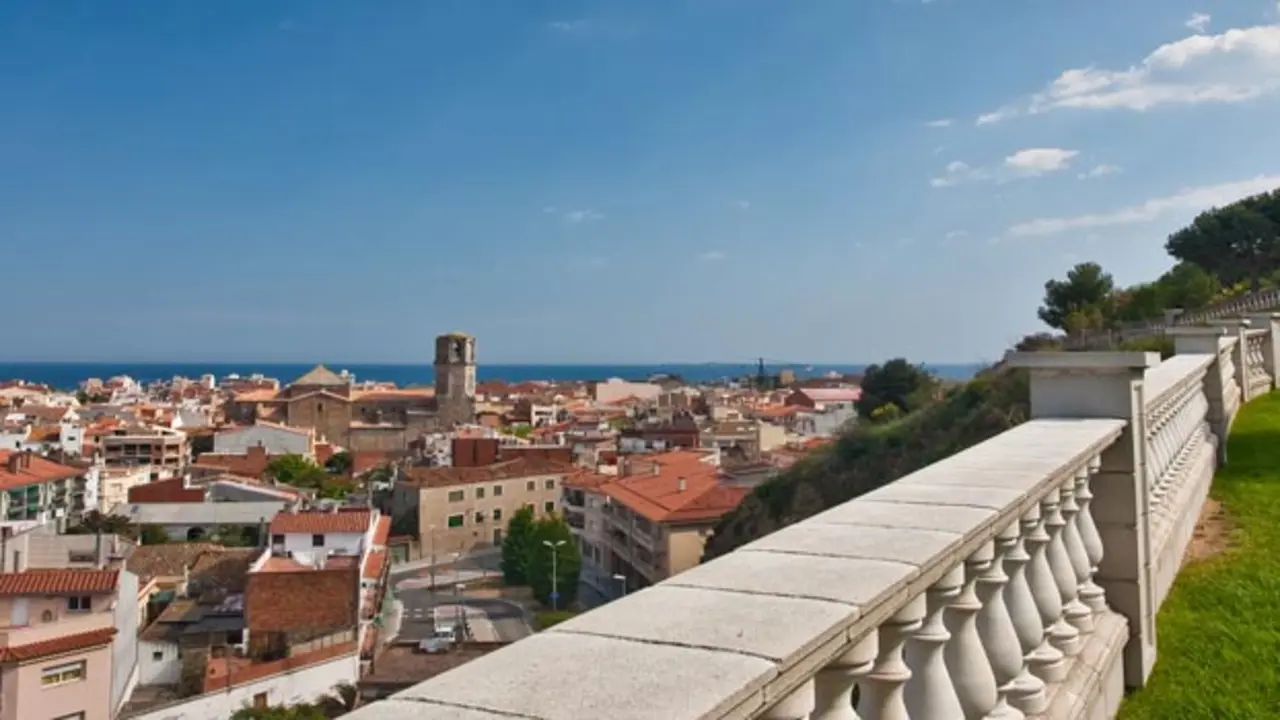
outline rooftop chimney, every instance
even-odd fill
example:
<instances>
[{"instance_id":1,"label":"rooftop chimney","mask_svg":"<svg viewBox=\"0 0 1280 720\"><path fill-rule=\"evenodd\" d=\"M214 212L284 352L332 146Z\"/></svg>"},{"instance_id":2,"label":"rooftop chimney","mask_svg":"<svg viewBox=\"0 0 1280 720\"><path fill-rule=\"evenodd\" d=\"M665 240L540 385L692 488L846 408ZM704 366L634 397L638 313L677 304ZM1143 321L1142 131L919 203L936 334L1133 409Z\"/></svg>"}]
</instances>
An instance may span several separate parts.
<instances>
[{"instance_id":1,"label":"rooftop chimney","mask_svg":"<svg viewBox=\"0 0 1280 720\"><path fill-rule=\"evenodd\" d=\"M685 477L679 477L678 480L678 492L684 493L683 492L687 491L687 481Z\"/></svg>"},{"instance_id":2,"label":"rooftop chimney","mask_svg":"<svg viewBox=\"0 0 1280 720\"><path fill-rule=\"evenodd\" d=\"M651 471L653 476L659 476L661 473L661 464L655 461L651 463Z\"/></svg>"}]
</instances>

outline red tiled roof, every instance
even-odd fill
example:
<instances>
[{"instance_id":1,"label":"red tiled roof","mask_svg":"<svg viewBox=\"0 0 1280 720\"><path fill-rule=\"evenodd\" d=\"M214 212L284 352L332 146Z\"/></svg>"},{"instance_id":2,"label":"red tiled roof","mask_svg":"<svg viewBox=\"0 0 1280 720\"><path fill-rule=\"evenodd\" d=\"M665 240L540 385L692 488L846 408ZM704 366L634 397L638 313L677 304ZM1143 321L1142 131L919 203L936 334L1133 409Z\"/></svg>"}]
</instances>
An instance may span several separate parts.
<instances>
[{"instance_id":1,"label":"red tiled roof","mask_svg":"<svg viewBox=\"0 0 1280 720\"><path fill-rule=\"evenodd\" d=\"M380 515L375 528L372 541L372 545L376 547L384 547L388 544L391 522L391 518L386 515Z\"/></svg>"},{"instance_id":2,"label":"red tiled roof","mask_svg":"<svg viewBox=\"0 0 1280 720\"><path fill-rule=\"evenodd\" d=\"M377 549L379 550L372 550L366 554L362 575L364 579L376 579L380 578L387 561L387 554L386 550Z\"/></svg>"},{"instance_id":3,"label":"red tiled roof","mask_svg":"<svg viewBox=\"0 0 1280 720\"><path fill-rule=\"evenodd\" d=\"M32 570L10 573L0 573L0 596L25 595L60 595L78 593L100 594L113 592L117 586L118 570L110 570L59 569L61 570Z\"/></svg>"},{"instance_id":4,"label":"red tiled roof","mask_svg":"<svg viewBox=\"0 0 1280 720\"><path fill-rule=\"evenodd\" d=\"M53 638L24 645L0 648L0 662L22 662L82 650L109 643L117 631L116 627L108 627L95 630Z\"/></svg>"},{"instance_id":5,"label":"red tiled roof","mask_svg":"<svg viewBox=\"0 0 1280 720\"><path fill-rule=\"evenodd\" d=\"M722 485L719 480L719 468L700 461L702 454L686 451L674 451L633 459L631 474L600 486L600 491L651 521L662 523L702 522L715 519L737 506L749 491L749 488Z\"/></svg>"},{"instance_id":6,"label":"red tiled roof","mask_svg":"<svg viewBox=\"0 0 1280 720\"><path fill-rule=\"evenodd\" d=\"M8 450L0 450L0 491L13 489L29 485L76 477L83 474L83 470L54 462L27 452L26 467L19 468L14 472L9 471L8 464L11 457L20 453Z\"/></svg>"},{"instance_id":7,"label":"red tiled roof","mask_svg":"<svg viewBox=\"0 0 1280 720\"><path fill-rule=\"evenodd\" d=\"M405 483L422 487L446 487L507 479L514 479L544 475L565 475L573 471L573 466L560 461L531 456L523 456L516 459L483 466L410 468L406 472Z\"/></svg>"},{"instance_id":8,"label":"red tiled roof","mask_svg":"<svg viewBox=\"0 0 1280 720\"><path fill-rule=\"evenodd\" d=\"M280 512L272 520L269 531L273 534L285 534L362 533L368 530L371 518L371 511L364 508L356 509L341 509L337 512L323 511Z\"/></svg>"}]
</instances>

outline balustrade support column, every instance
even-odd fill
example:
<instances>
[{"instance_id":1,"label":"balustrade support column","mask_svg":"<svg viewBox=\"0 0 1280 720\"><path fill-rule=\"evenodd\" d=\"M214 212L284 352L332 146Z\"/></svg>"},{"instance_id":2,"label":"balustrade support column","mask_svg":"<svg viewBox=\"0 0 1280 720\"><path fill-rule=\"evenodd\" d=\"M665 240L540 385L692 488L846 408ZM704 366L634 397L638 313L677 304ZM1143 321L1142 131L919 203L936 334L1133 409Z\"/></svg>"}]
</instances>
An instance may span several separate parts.
<instances>
[{"instance_id":1,"label":"balustrade support column","mask_svg":"<svg viewBox=\"0 0 1280 720\"><path fill-rule=\"evenodd\" d=\"M1268 333L1263 344L1263 354L1265 368L1272 380L1271 391L1280 388L1280 378L1277 378L1277 362L1280 358L1280 313L1257 313L1246 316L1251 322L1251 327L1265 329Z\"/></svg>"},{"instance_id":2,"label":"balustrade support column","mask_svg":"<svg viewBox=\"0 0 1280 720\"><path fill-rule=\"evenodd\" d=\"M858 720L858 714L854 709L852 698L853 692L859 681L871 672L879 652L879 634L874 631L869 633L853 646L818 672L815 677L815 709L812 720Z\"/></svg>"},{"instance_id":3,"label":"balustrade support column","mask_svg":"<svg viewBox=\"0 0 1280 720\"><path fill-rule=\"evenodd\" d=\"M1215 358L1204 379L1204 392L1210 406L1206 418L1217 440L1218 464L1226 464L1226 439L1231 419L1226 406L1226 380L1218 361L1230 340L1228 329L1223 327L1179 327L1172 330L1176 354L1208 354Z\"/></svg>"},{"instance_id":4,"label":"balustrade support column","mask_svg":"<svg viewBox=\"0 0 1280 720\"><path fill-rule=\"evenodd\" d=\"M802 684L760 716L762 720L809 720L816 707L815 692L815 682L812 678Z\"/></svg>"},{"instance_id":5,"label":"balustrade support column","mask_svg":"<svg viewBox=\"0 0 1280 720\"><path fill-rule=\"evenodd\" d=\"M1048 704L1044 681L1030 669L1030 659L1042 642L1044 634L1044 626L1025 576L1025 567L1030 559L1024 547L1024 535L1039 522L1038 510L1033 509L1031 513L1010 524L997 538L997 545L1004 549L1004 561L1008 579L1003 595L1016 636L1020 653L1014 678L1003 686L1013 706L1027 714L1043 713ZM992 662L998 668L1006 667L1005 662ZM1010 661L1007 666L1011 667L1015 664Z\"/></svg>"},{"instance_id":6,"label":"balustrade support column","mask_svg":"<svg viewBox=\"0 0 1280 720\"><path fill-rule=\"evenodd\" d=\"M1225 319L1209 321L1208 325L1212 327L1222 327L1227 331L1228 337L1235 337L1237 341L1232 351L1232 355L1234 366L1234 379L1240 391L1241 397L1241 405L1251 399L1249 385L1248 350L1248 341L1246 333L1250 328L1251 322L1246 319Z\"/></svg>"},{"instance_id":7,"label":"balustrade support column","mask_svg":"<svg viewBox=\"0 0 1280 720\"><path fill-rule=\"evenodd\" d=\"M914 674L904 659L904 646L909 636L921 627L928 606L923 594L906 603L901 610L880 626L878 633L878 654L871 671L861 685L858 712L864 720L910 720L904 697L904 687Z\"/></svg>"},{"instance_id":8,"label":"balustrade support column","mask_svg":"<svg viewBox=\"0 0 1280 720\"><path fill-rule=\"evenodd\" d=\"M1132 688L1144 687L1156 660L1155 600L1151 551L1145 439L1145 371L1161 362L1158 353L1085 353L1017 353L1009 358L1009 365L1030 370L1031 417L1036 418L1113 418L1126 422L1120 438L1101 453L1099 471L1092 486L1091 512L1104 548L1095 581L1105 592L1108 604L1127 619L1130 637L1124 649L1125 684Z\"/></svg>"},{"instance_id":9,"label":"balustrade support column","mask_svg":"<svg viewBox=\"0 0 1280 720\"><path fill-rule=\"evenodd\" d=\"M944 649L951 637L944 623L944 613L947 607L959 594L964 581L964 565L958 564L925 591L926 614L920 627L908 638L904 650L904 656L912 674L906 685L906 707L910 718L938 719L951 718L959 719L964 717L962 707L944 658Z\"/></svg>"}]
</instances>

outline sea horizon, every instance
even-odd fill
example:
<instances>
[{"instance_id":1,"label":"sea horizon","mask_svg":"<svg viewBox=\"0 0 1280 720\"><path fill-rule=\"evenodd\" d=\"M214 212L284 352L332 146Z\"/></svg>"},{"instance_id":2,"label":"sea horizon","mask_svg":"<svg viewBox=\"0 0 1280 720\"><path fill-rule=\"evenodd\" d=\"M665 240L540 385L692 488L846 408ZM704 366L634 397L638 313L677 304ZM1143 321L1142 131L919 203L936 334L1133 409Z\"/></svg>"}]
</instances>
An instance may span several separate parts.
<instances>
[{"instance_id":1,"label":"sea horizon","mask_svg":"<svg viewBox=\"0 0 1280 720\"><path fill-rule=\"evenodd\" d=\"M315 366L317 362L145 362L27 361L23 362L0 362L0 382L17 380L46 385L62 390L76 389L88 377L103 379L124 375L144 384L176 377L197 378L207 373L221 379L232 374L243 376L261 374L287 384ZM656 375L677 375L689 382L710 382L740 377L757 372L758 365L747 363L711 362L673 362L669 363L493 363L477 364L477 377L480 382L498 380L515 383L540 380L566 382L598 381L616 377L631 380L641 380ZM394 383L399 386L431 384L434 380L432 363L353 363L323 362L334 371L348 370L358 382L368 380ZM815 377L831 373L854 374L861 372L872 363L790 363L786 364L766 364L766 371L772 373L785 369L793 370L800 377ZM968 380L989 362L968 363L923 363L930 371L946 380Z\"/></svg>"}]
</instances>

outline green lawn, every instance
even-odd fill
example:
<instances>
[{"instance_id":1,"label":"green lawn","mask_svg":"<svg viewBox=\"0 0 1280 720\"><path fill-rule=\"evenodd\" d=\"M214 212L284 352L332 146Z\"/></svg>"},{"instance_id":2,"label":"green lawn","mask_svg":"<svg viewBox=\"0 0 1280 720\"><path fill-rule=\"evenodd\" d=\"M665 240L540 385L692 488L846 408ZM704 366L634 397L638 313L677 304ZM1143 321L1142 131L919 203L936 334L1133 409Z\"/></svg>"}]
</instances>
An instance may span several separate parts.
<instances>
[{"instance_id":1,"label":"green lawn","mask_svg":"<svg viewBox=\"0 0 1280 720\"><path fill-rule=\"evenodd\" d=\"M1127 720L1280 718L1280 392L1245 405L1236 419L1228 444L1229 464L1218 471L1212 490L1234 527L1232 548L1218 557L1184 567L1157 619L1158 660L1148 687L1126 699L1119 716Z\"/></svg>"},{"instance_id":2,"label":"green lawn","mask_svg":"<svg viewBox=\"0 0 1280 720\"><path fill-rule=\"evenodd\" d=\"M543 630L570 619L580 613L578 611L570 610L541 610L534 613L538 629Z\"/></svg>"}]
</instances>

